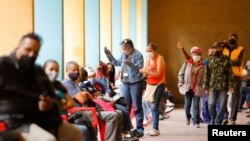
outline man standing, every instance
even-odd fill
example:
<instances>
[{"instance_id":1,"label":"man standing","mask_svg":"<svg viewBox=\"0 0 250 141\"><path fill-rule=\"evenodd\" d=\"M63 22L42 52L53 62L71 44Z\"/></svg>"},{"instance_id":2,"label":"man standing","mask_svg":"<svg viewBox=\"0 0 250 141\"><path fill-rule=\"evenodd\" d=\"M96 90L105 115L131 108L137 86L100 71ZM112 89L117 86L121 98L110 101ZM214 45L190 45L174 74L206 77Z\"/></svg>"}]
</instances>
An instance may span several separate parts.
<instances>
[{"instance_id":1,"label":"man standing","mask_svg":"<svg viewBox=\"0 0 250 141\"><path fill-rule=\"evenodd\" d=\"M209 113L211 117L211 124L220 125L222 124L223 116L225 112L227 103L227 92L228 92L232 93L234 89L234 80L232 72L232 65L230 59L226 56L222 54L223 48L223 43L221 42L217 42L213 44L212 48L216 49L215 50L215 55L212 56L208 58L208 64L205 71L205 77L204 84L205 94L208 95L208 103ZM219 108L218 112L216 112L216 106L218 100Z\"/></svg>"},{"instance_id":2,"label":"man standing","mask_svg":"<svg viewBox=\"0 0 250 141\"><path fill-rule=\"evenodd\" d=\"M121 57L117 60L114 58L110 51L106 48L105 49L105 53L107 57L112 64L116 66L121 66L121 73L122 89L121 89L126 101L127 105L128 111L131 111L131 107L133 103L136 121L137 131L137 137L141 137L144 135L143 120L142 98L143 86L143 75L139 71L143 66L144 63L142 54L137 50L134 47L132 40L128 39L125 39L120 43L123 53Z\"/></svg>"},{"instance_id":3,"label":"man standing","mask_svg":"<svg viewBox=\"0 0 250 141\"><path fill-rule=\"evenodd\" d=\"M230 34L226 48L224 48L223 53L225 55L229 57L232 63L232 69L235 83L235 87L234 92L231 96L230 102L231 104L231 111L229 117L229 124L233 124L234 126L236 119L237 121L237 116L239 105L240 95L240 91L242 76L243 64L244 52L245 52L243 47L238 45L238 37L236 33L231 33L233 34Z\"/></svg>"}]
</instances>

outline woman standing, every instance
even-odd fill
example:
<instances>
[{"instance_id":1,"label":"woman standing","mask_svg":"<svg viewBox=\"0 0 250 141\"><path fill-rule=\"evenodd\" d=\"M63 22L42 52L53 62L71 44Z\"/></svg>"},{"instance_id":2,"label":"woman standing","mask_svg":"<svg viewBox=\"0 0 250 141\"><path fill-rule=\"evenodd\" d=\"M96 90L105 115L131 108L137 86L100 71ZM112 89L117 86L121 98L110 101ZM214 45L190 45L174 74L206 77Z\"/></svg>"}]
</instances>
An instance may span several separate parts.
<instances>
[{"instance_id":1,"label":"woman standing","mask_svg":"<svg viewBox=\"0 0 250 141\"><path fill-rule=\"evenodd\" d=\"M194 126L199 129L199 105L200 97L202 94L202 80L204 69L204 65L201 58L201 53L202 53L201 49L197 47L193 47L191 50L192 56L193 57L185 61L180 70L178 76L179 81L178 85L180 93L184 95L185 97L185 103L186 123L188 126L190 123L190 119L192 118ZM190 111L192 103L193 100L193 115L191 115Z\"/></svg>"},{"instance_id":2,"label":"woman standing","mask_svg":"<svg viewBox=\"0 0 250 141\"><path fill-rule=\"evenodd\" d=\"M165 72L166 68L165 63L163 56L157 53L157 45L154 43L149 43L146 50L147 54L146 65L145 64L144 68L140 69L140 72L144 74L147 78L147 87L152 86L157 86L154 93L154 100L155 101L151 102L151 108L153 120L152 123L153 129L148 133L152 136L156 136L160 135L159 126L159 109L160 103L164 93L165 89L165 82L166 84L165 77Z\"/></svg>"}]
</instances>

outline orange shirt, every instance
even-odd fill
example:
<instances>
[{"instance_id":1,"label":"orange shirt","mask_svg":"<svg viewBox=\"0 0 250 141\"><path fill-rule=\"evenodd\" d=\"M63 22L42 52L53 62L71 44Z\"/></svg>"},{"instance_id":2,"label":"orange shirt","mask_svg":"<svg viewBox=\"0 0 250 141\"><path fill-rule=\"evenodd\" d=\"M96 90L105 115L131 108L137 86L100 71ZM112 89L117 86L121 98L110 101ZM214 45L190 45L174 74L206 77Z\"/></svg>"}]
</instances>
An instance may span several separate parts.
<instances>
[{"instance_id":1,"label":"orange shirt","mask_svg":"<svg viewBox=\"0 0 250 141\"><path fill-rule=\"evenodd\" d=\"M166 68L164 63L163 69L159 70L161 71L159 76L157 77L148 75L147 79L147 83L152 85L156 85L160 83L166 83L165 78L165 72ZM159 56L158 54L157 57L154 58L153 63L153 65L151 62L151 65L149 60L147 64L148 66L146 67L151 68L151 71L155 72L157 71L157 67L158 63L157 65L157 60Z\"/></svg>"}]
</instances>

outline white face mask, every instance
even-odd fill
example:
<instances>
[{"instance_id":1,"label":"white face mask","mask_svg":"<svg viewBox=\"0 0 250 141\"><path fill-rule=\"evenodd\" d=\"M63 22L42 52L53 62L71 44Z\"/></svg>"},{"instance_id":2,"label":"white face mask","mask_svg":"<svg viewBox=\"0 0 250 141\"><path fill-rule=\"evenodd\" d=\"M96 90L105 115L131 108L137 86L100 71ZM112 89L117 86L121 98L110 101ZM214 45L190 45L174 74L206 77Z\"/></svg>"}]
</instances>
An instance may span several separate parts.
<instances>
[{"instance_id":1,"label":"white face mask","mask_svg":"<svg viewBox=\"0 0 250 141\"><path fill-rule=\"evenodd\" d=\"M195 55L193 55L192 58L194 61L195 62L199 62L201 58L201 56Z\"/></svg>"},{"instance_id":2,"label":"white face mask","mask_svg":"<svg viewBox=\"0 0 250 141\"><path fill-rule=\"evenodd\" d=\"M55 81L57 77L57 75L58 75L56 71L49 71L51 72L47 73L47 75L50 81Z\"/></svg>"},{"instance_id":3,"label":"white face mask","mask_svg":"<svg viewBox=\"0 0 250 141\"><path fill-rule=\"evenodd\" d=\"M147 52L147 57L149 58L153 58L153 52Z\"/></svg>"}]
</instances>

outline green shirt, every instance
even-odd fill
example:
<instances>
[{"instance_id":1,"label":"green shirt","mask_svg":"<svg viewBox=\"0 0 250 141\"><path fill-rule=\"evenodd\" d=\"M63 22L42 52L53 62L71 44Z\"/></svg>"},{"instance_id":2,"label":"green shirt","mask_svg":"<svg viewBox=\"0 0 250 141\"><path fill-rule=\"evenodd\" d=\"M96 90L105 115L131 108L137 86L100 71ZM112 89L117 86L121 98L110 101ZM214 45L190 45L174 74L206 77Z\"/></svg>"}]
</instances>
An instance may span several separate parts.
<instances>
[{"instance_id":1,"label":"green shirt","mask_svg":"<svg viewBox=\"0 0 250 141\"><path fill-rule=\"evenodd\" d=\"M204 82L204 89L209 90L228 90L228 88L234 88L234 80L232 70L232 64L229 57L224 55L217 56L215 55L213 56L211 56L208 60L208 64L206 68Z\"/></svg>"}]
</instances>

